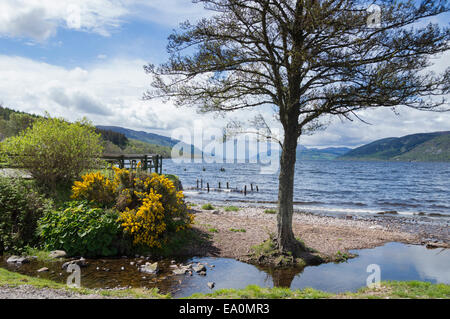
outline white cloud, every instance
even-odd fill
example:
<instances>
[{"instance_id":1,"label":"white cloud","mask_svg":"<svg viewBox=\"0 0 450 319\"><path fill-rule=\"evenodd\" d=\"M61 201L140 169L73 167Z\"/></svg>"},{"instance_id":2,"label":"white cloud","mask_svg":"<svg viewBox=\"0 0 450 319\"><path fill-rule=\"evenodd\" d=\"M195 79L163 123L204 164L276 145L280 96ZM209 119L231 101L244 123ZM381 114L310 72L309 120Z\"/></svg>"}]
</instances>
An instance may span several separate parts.
<instances>
[{"instance_id":1,"label":"white cloud","mask_svg":"<svg viewBox=\"0 0 450 319\"><path fill-rule=\"evenodd\" d=\"M148 87L150 80L143 70L144 60L114 60L102 61L87 69L78 68L68 69L20 57L0 56L0 102L5 106L24 111L43 115L46 110L53 116L61 116L69 120L75 120L86 116L98 125L116 125L138 130L153 130L170 136L172 129L179 127L192 128L193 122L199 115L192 109L177 110L171 103L164 104L158 101L144 101L140 98ZM205 116L201 120L210 123L209 116Z\"/></svg>"},{"instance_id":2,"label":"white cloud","mask_svg":"<svg viewBox=\"0 0 450 319\"><path fill-rule=\"evenodd\" d=\"M59 27L95 33L105 36L109 36L111 31L121 26L127 19L137 17L166 25L174 26L188 18L197 18L204 14L203 8L193 4L189 1L181 0L153 0L149 1L137 0L57 0L1 0L0 5L0 37L4 36L16 38L28 38L38 41L43 41L55 35Z\"/></svg>"},{"instance_id":3,"label":"white cloud","mask_svg":"<svg viewBox=\"0 0 450 319\"><path fill-rule=\"evenodd\" d=\"M165 104L159 101L142 101L142 94L149 88L151 80L141 67L148 61L140 60L115 59L97 60L96 64L86 68L66 68L25 58L0 55L0 102L7 106L24 111L41 114L47 111L53 116L61 116L73 121L87 115L96 125L115 125L137 130L151 131L169 136L175 128L185 128L192 133L194 127L209 128L223 128L230 117L244 121L253 117L255 113L248 111L233 112L225 118L217 117L213 114L201 115L191 108L178 109L170 103ZM424 112L400 107L398 116L388 109L379 109L360 112L360 116L373 125L368 125L358 121L350 122L342 122L334 118L330 126L323 132L317 132L313 135L302 137L300 142L307 146L358 146L385 137L393 137L422 132L429 132L450 129L450 113L440 113ZM262 110L266 115L266 119L271 118L267 108Z\"/></svg>"}]
</instances>

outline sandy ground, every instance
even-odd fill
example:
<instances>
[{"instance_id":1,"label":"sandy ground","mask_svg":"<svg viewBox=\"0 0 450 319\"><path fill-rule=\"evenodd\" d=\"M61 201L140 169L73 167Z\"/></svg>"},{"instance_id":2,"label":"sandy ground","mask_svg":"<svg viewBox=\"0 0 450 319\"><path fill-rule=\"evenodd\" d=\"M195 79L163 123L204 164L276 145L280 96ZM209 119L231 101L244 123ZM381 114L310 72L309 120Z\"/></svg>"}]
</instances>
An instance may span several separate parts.
<instances>
[{"instance_id":1,"label":"sandy ground","mask_svg":"<svg viewBox=\"0 0 450 319\"><path fill-rule=\"evenodd\" d=\"M343 253L353 249L372 248L389 242L420 243L420 238L413 234L389 229L374 222L357 220L350 220L307 214L301 214L295 213L293 220L293 228L295 236L302 239L306 245L330 257L335 256L339 251ZM195 228L210 235L210 245L203 247L201 254L239 259L249 254L252 246L259 244L269 238L269 234L276 232L276 214L264 214L264 208L241 208L236 212L228 212L218 206L213 212L194 207L195 215Z\"/></svg>"}]
</instances>

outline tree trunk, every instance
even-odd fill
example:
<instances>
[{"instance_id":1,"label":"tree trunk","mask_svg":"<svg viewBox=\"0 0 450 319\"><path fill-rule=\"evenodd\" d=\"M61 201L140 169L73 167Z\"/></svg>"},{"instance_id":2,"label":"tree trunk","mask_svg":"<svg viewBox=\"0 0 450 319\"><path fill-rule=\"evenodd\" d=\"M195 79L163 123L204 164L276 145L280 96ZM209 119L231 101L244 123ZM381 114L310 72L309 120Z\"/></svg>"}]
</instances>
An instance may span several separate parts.
<instances>
[{"instance_id":1,"label":"tree trunk","mask_svg":"<svg viewBox=\"0 0 450 319\"><path fill-rule=\"evenodd\" d=\"M300 243L296 240L292 230L293 204L294 181L294 177L296 157L297 142L298 136L295 131L285 130L284 142L280 162L279 186L278 199L278 206L277 225L278 229L277 236L277 242L278 250L283 253L290 252L296 255L301 247Z\"/></svg>"}]
</instances>

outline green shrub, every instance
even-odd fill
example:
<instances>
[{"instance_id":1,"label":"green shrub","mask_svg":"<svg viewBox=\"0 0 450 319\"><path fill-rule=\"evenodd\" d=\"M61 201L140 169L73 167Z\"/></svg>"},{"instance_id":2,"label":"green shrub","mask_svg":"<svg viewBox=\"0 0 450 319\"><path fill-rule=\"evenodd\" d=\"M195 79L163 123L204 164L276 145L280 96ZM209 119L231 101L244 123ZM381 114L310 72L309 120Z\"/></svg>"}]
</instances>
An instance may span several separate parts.
<instances>
[{"instance_id":1,"label":"green shrub","mask_svg":"<svg viewBox=\"0 0 450 319\"><path fill-rule=\"evenodd\" d=\"M35 121L32 127L27 128L18 135L7 139L2 144L2 152L9 154L11 161L27 169L38 182L53 189L60 183L69 183L78 178L82 172L97 165L102 153L101 139L100 134L95 133L95 128L86 120L70 123L62 119L52 118L42 118Z\"/></svg>"},{"instance_id":2,"label":"green shrub","mask_svg":"<svg viewBox=\"0 0 450 319\"><path fill-rule=\"evenodd\" d=\"M78 200L89 200L91 206L112 208L119 212L119 221L125 235L133 238L133 244L138 248L161 248L173 234L190 227L193 221L193 215L189 213L182 191L177 191L176 187L173 182L164 175L146 172L139 169L135 171L113 167L114 174L110 179L99 172L86 174L81 181L76 181L72 189L73 193L72 198Z\"/></svg>"},{"instance_id":3,"label":"green shrub","mask_svg":"<svg viewBox=\"0 0 450 319\"><path fill-rule=\"evenodd\" d=\"M212 204L208 203L201 206L203 207L200 207L204 210L214 210L215 208Z\"/></svg>"},{"instance_id":4,"label":"green shrub","mask_svg":"<svg viewBox=\"0 0 450 319\"><path fill-rule=\"evenodd\" d=\"M117 249L116 245L120 235L120 225L118 221L119 214L114 210L106 210L99 208L91 208L87 202L74 202L67 203L67 208L59 211L49 211L45 216L40 219L39 224L40 235L44 241L46 249L52 250L57 249L65 250L70 256L84 256L88 257L103 256L109 256L117 254Z\"/></svg>"},{"instance_id":5,"label":"green shrub","mask_svg":"<svg viewBox=\"0 0 450 319\"><path fill-rule=\"evenodd\" d=\"M224 210L228 212L232 212L231 211L235 212L239 211L239 208L235 206L226 206Z\"/></svg>"},{"instance_id":6,"label":"green shrub","mask_svg":"<svg viewBox=\"0 0 450 319\"><path fill-rule=\"evenodd\" d=\"M31 185L26 181L18 179L0 178L0 253L6 250L10 252L20 252L26 246L35 246L38 242L38 237L36 232L38 219L46 212L50 210L52 205L51 201L45 199L32 189Z\"/></svg>"},{"instance_id":7,"label":"green shrub","mask_svg":"<svg viewBox=\"0 0 450 319\"><path fill-rule=\"evenodd\" d=\"M275 214L278 212L274 209L265 209L264 212L266 214Z\"/></svg>"}]
</instances>

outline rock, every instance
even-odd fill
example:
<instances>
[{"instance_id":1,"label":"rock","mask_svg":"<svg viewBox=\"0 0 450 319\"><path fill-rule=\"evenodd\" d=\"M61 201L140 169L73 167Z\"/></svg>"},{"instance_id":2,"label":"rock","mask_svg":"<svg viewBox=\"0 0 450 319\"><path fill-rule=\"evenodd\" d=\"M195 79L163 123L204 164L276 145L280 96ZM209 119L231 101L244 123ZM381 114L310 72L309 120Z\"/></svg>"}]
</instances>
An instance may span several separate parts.
<instances>
[{"instance_id":1,"label":"rock","mask_svg":"<svg viewBox=\"0 0 450 319\"><path fill-rule=\"evenodd\" d=\"M124 269L125 271L125 267L121 267L122 272Z\"/></svg>"},{"instance_id":2,"label":"rock","mask_svg":"<svg viewBox=\"0 0 450 319\"><path fill-rule=\"evenodd\" d=\"M397 215L399 213L396 211L385 211L383 212L379 212L376 214L381 215L389 214L393 215Z\"/></svg>"},{"instance_id":3,"label":"rock","mask_svg":"<svg viewBox=\"0 0 450 319\"><path fill-rule=\"evenodd\" d=\"M426 244L426 248L430 249L441 248L450 248L450 245L444 242L429 242Z\"/></svg>"},{"instance_id":4,"label":"rock","mask_svg":"<svg viewBox=\"0 0 450 319\"><path fill-rule=\"evenodd\" d=\"M130 265L133 266L135 265L135 262L130 262Z\"/></svg>"},{"instance_id":5,"label":"rock","mask_svg":"<svg viewBox=\"0 0 450 319\"><path fill-rule=\"evenodd\" d=\"M178 268L171 271L176 275L183 275L187 273L188 271L188 269L184 268Z\"/></svg>"},{"instance_id":6,"label":"rock","mask_svg":"<svg viewBox=\"0 0 450 319\"><path fill-rule=\"evenodd\" d=\"M203 271L207 272L206 271L206 267L202 264L198 264L198 265L193 267L193 270L198 273L199 273Z\"/></svg>"},{"instance_id":7,"label":"rock","mask_svg":"<svg viewBox=\"0 0 450 319\"><path fill-rule=\"evenodd\" d=\"M67 254L65 251L61 250L54 250L49 253L49 257L52 258L64 258L68 255Z\"/></svg>"},{"instance_id":8,"label":"rock","mask_svg":"<svg viewBox=\"0 0 450 319\"><path fill-rule=\"evenodd\" d=\"M210 289L213 289L215 287L215 283L213 282L208 282L207 285Z\"/></svg>"},{"instance_id":9,"label":"rock","mask_svg":"<svg viewBox=\"0 0 450 319\"><path fill-rule=\"evenodd\" d=\"M29 263L30 261L28 257L25 257L13 255L14 256L10 256L7 260L7 263L11 263L20 264Z\"/></svg>"},{"instance_id":10,"label":"rock","mask_svg":"<svg viewBox=\"0 0 450 319\"><path fill-rule=\"evenodd\" d=\"M200 270L199 275L204 276L206 276L206 271L201 271Z\"/></svg>"},{"instance_id":11,"label":"rock","mask_svg":"<svg viewBox=\"0 0 450 319\"><path fill-rule=\"evenodd\" d=\"M38 273L43 272L45 272L49 270L49 268L45 267L41 268L37 270Z\"/></svg>"},{"instance_id":12,"label":"rock","mask_svg":"<svg viewBox=\"0 0 450 319\"><path fill-rule=\"evenodd\" d=\"M139 271L142 272L149 274L155 274L159 271L158 262L152 263L147 262L146 264L139 267Z\"/></svg>"},{"instance_id":13,"label":"rock","mask_svg":"<svg viewBox=\"0 0 450 319\"><path fill-rule=\"evenodd\" d=\"M62 265L62 269L66 269L70 264L75 264L81 267L86 267L87 265L87 264L86 260L82 257L80 259L76 260L74 260L66 262Z\"/></svg>"},{"instance_id":14,"label":"rock","mask_svg":"<svg viewBox=\"0 0 450 319\"><path fill-rule=\"evenodd\" d=\"M216 215L220 214L220 211L219 210L215 210L211 213Z\"/></svg>"}]
</instances>

